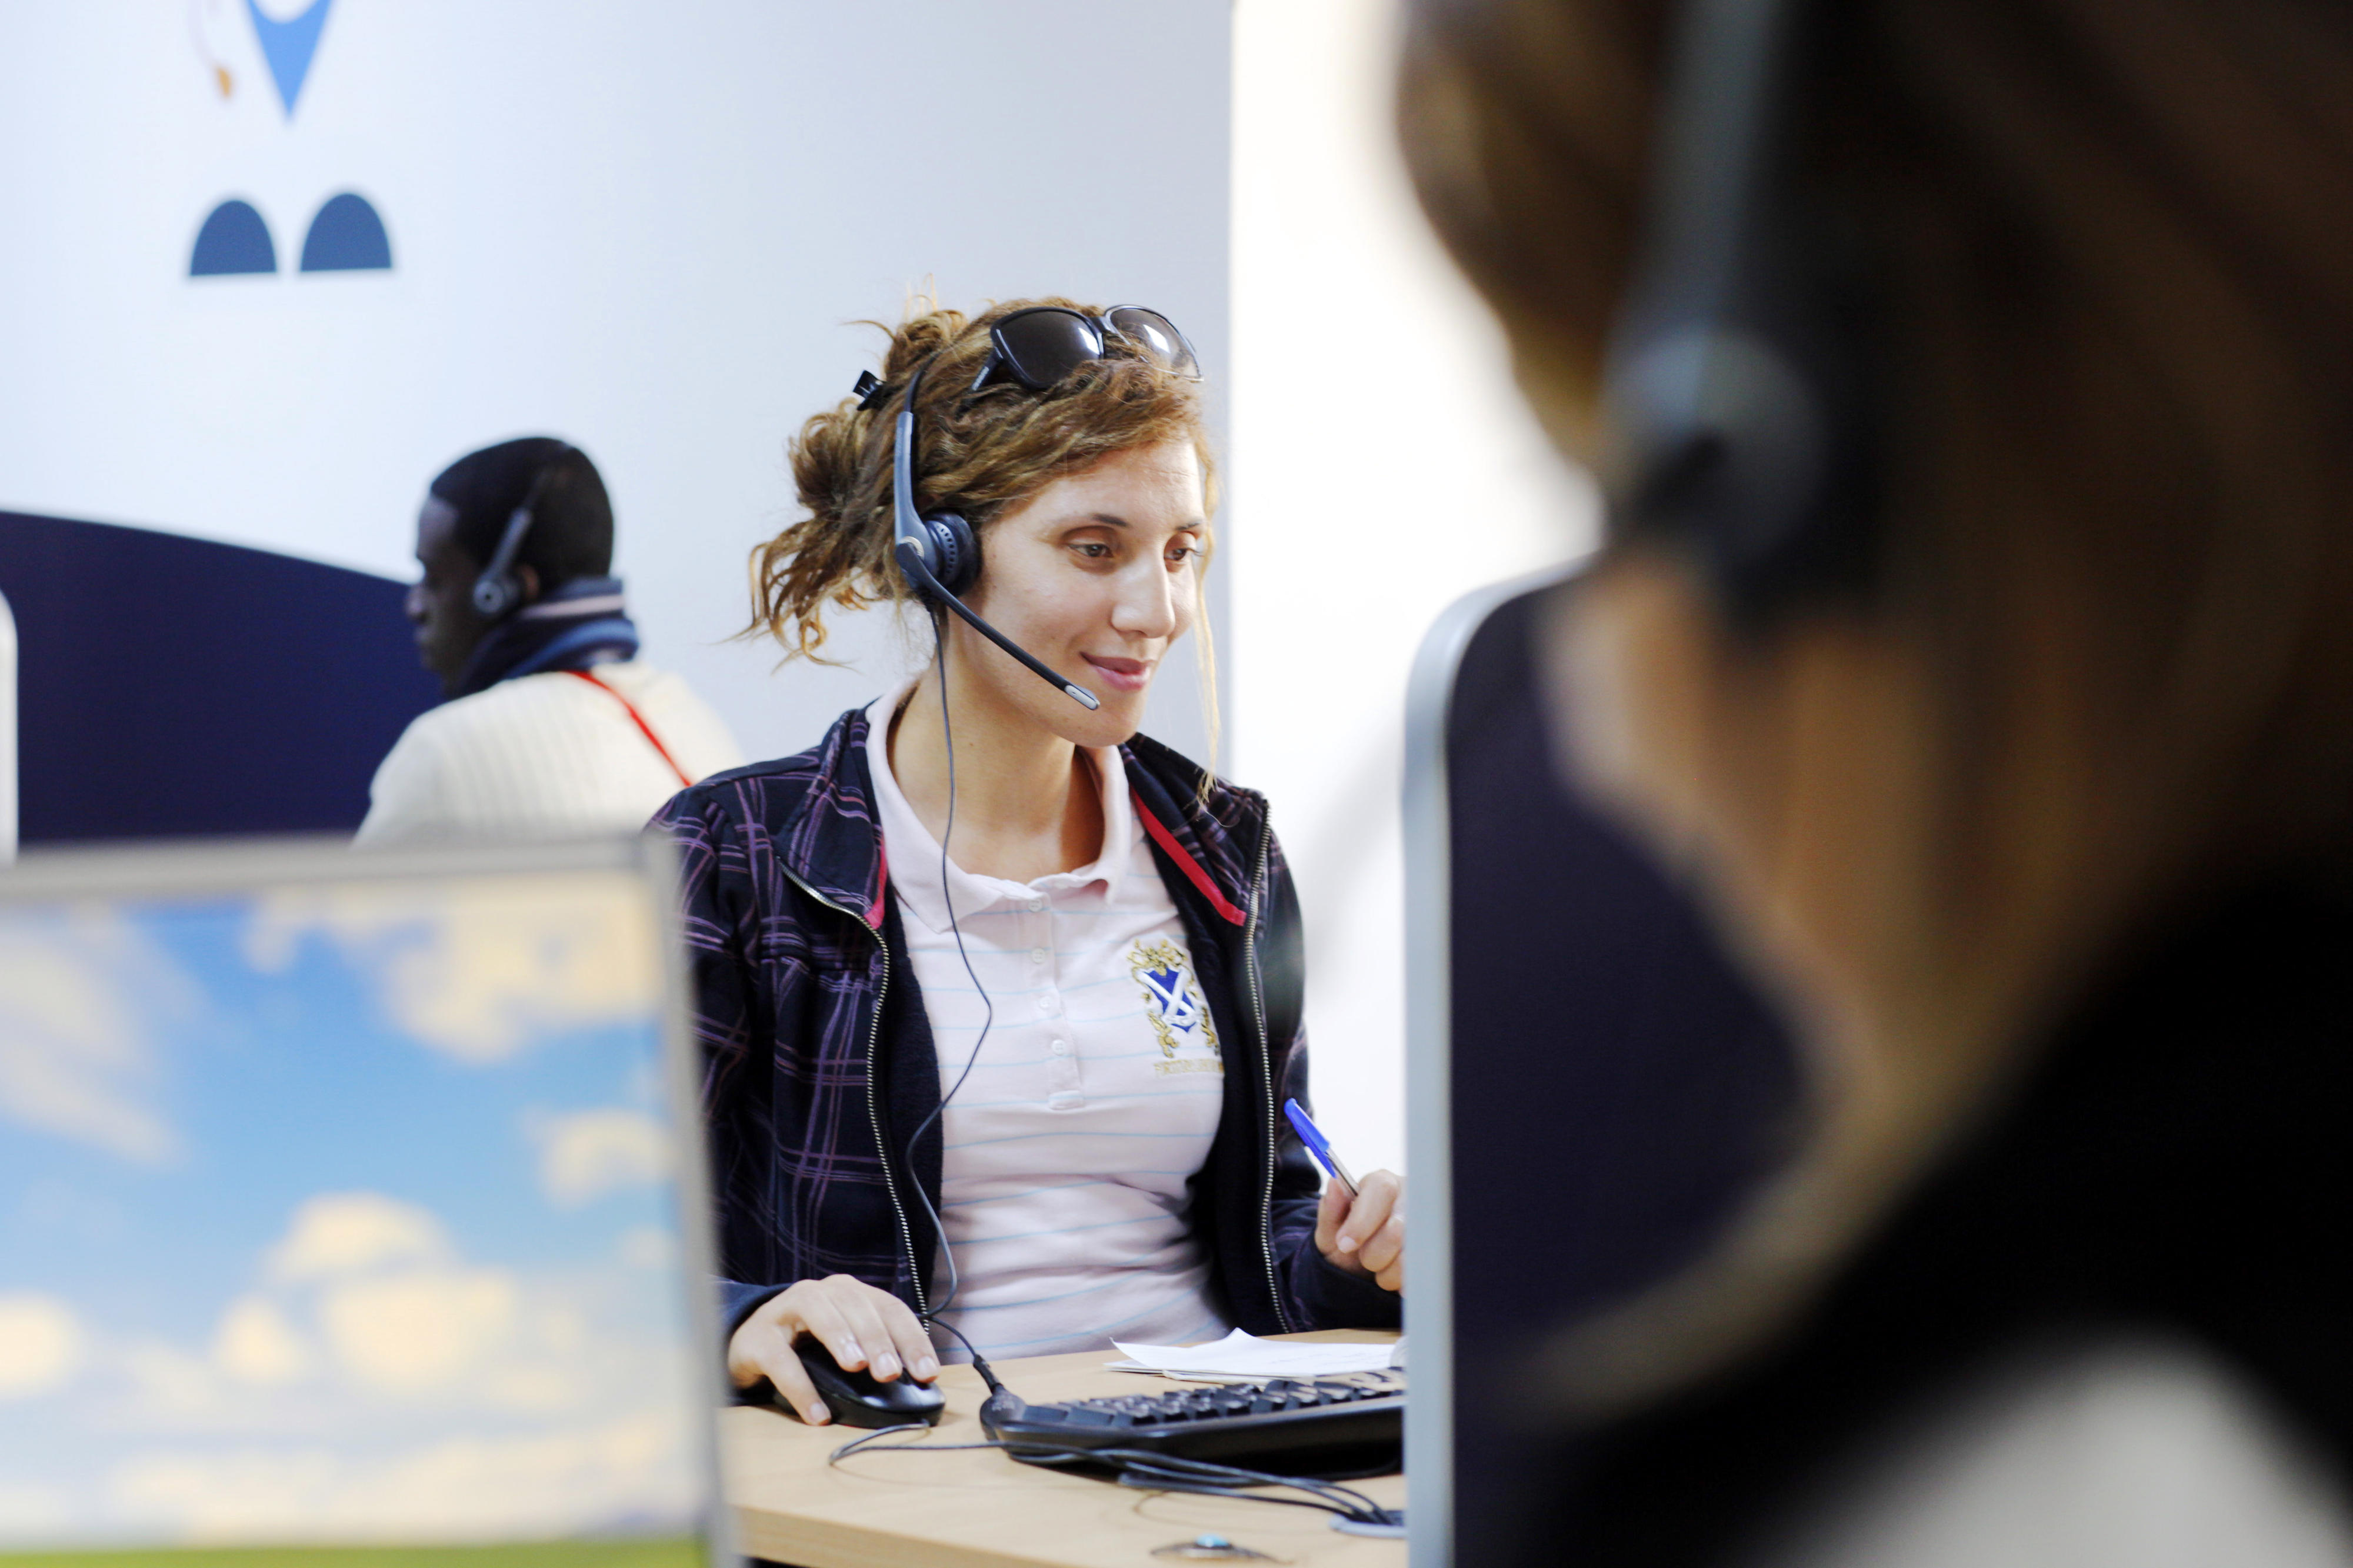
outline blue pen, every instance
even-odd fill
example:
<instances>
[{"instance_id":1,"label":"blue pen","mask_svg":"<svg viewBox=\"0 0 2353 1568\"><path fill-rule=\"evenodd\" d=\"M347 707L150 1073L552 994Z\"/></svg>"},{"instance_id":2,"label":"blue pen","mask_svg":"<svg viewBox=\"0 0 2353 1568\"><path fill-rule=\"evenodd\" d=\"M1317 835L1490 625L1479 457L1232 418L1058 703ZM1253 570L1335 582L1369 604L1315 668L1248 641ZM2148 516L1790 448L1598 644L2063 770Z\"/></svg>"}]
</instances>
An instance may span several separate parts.
<instances>
[{"instance_id":1,"label":"blue pen","mask_svg":"<svg viewBox=\"0 0 2353 1568\"><path fill-rule=\"evenodd\" d=\"M1295 1099L1286 1100L1283 1107L1286 1115L1312 1154L1334 1177L1343 1184L1353 1198L1359 1192L1356 1182L1331 1148L1328 1141Z\"/></svg>"}]
</instances>

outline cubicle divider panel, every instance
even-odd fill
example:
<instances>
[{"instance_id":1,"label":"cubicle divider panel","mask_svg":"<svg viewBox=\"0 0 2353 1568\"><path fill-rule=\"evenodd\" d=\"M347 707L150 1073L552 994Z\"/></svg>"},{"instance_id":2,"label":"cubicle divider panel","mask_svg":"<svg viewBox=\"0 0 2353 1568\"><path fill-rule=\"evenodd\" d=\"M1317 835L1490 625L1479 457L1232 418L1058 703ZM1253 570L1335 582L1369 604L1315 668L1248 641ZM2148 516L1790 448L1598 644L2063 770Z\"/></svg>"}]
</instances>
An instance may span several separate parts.
<instances>
[{"instance_id":1,"label":"cubicle divider panel","mask_svg":"<svg viewBox=\"0 0 2353 1568\"><path fill-rule=\"evenodd\" d=\"M372 773L411 719L439 700L438 683L420 668L400 582L264 551L142 529L0 511L0 584L17 622L19 826L24 843L353 830L364 816Z\"/></svg>"}]
</instances>

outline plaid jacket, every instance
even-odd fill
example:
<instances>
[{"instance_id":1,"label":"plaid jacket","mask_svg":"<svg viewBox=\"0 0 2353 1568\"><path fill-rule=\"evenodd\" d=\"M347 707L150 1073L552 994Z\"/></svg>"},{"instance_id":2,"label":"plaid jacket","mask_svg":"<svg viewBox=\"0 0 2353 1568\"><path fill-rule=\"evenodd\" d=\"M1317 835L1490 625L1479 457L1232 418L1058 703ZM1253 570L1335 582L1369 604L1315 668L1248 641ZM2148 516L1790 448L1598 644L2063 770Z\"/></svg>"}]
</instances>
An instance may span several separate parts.
<instances>
[{"instance_id":1,"label":"plaid jacket","mask_svg":"<svg viewBox=\"0 0 2353 1568\"><path fill-rule=\"evenodd\" d=\"M848 711L810 752L714 775L675 797L653 822L680 849L684 935L691 963L728 1325L797 1280L846 1272L927 1311L937 1240L910 1184L939 1204L942 1158L939 1122L913 1137L941 1100L935 1049L912 976L871 792L865 711ZM1319 1177L1278 1106L1287 1095L1307 1101L1298 902L1259 795L1216 782L1201 800L1201 770L1169 749L1140 736L1121 749L1137 810L1185 927L1196 972L1228 1052L1220 1127L1192 1187L1190 1214L1231 1321L1253 1332L1398 1324L1398 1298L1326 1263L1313 1244Z\"/></svg>"}]
</instances>

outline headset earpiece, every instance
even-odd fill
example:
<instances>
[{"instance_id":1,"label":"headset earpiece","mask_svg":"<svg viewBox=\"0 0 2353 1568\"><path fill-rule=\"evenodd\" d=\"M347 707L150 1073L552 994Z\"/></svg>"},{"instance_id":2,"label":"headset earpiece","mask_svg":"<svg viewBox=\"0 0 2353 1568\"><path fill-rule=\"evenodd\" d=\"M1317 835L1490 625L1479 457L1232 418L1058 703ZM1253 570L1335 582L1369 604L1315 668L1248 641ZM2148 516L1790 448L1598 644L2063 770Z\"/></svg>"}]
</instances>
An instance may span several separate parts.
<instances>
[{"instance_id":1,"label":"headset earpiece","mask_svg":"<svg viewBox=\"0 0 2353 1568\"><path fill-rule=\"evenodd\" d=\"M1729 609L1752 618L1808 593L1853 585L1868 559L1860 412L1841 405L1849 379L1820 341L1780 342L1711 321L1633 343L1633 357L1612 384L1611 417L1620 434L1614 529L1681 540L1703 560Z\"/></svg>"},{"instance_id":2,"label":"headset earpiece","mask_svg":"<svg viewBox=\"0 0 2353 1568\"><path fill-rule=\"evenodd\" d=\"M961 596L976 584L980 573L980 553L976 534L963 516L951 511L928 514L921 519L922 531L928 546L926 563L935 582L948 594ZM924 592L922 584L915 583L919 594Z\"/></svg>"},{"instance_id":3,"label":"headset earpiece","mask_svg":"<svg viewBox=\"0 0 2353 1568\"><path fill-rule=\"evenodd\" d=\"M575 449L568 445L563 445L537 469L522 503L512 511L492 556L471 587L471 602L479 614L493 622L503 618L519 605L524 590L513 572L514 563L533 524L535 510L550 476L561 460Z\"/></svg>"},{"instance_id":4,"label":"headset earpiece","mask_svg":"<svg viewBox=\"0 0 2353 1568\"><path fill-rule=\"evenodd\" d=\"M488 620L501 620L513 607L520 595L520 584L512 577L484 578L477 581L472 593L472 602L478 613Z\"/></svg>"},{"instance_id":5,"label":"headset earpiece","mask_svg":"<svg viewBox=\"0 0 2353 1568\"><path fill-rule=\"evenodd\" d=\"M515 608L522 596L522 585L512 571L513 559L533 521L531 510L527 504L512 512L492 562L477 579L471 589L471 600L477 612L488 620L501 620Z\"/></svg>"},{"instance_id":6,"label":"headset earpiece","mask_svg":"<svg viewBox=\"0 0 2353 1568\"><path fill-rule=\"evenodd\" d=\"M516 597L517 585L512 578L485 578L479 579L473 587L471 597L474 607L480 616L489 620L501 619L511 609Z\"/></svg>"}]
</instances>

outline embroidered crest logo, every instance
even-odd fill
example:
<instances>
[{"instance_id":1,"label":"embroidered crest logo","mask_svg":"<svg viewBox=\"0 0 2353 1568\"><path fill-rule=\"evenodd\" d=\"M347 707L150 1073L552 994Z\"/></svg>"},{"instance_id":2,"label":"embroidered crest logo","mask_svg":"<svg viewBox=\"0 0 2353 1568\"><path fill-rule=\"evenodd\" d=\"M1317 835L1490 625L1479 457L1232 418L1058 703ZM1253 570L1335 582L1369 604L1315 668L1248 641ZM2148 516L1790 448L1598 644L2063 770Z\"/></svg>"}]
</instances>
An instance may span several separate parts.
<instances>
[{"instance_id":1,"label":"embroidered crest logo","mask_svg":"<svg viewBox=\"0 0 2353 1568\"><path fill-rule=\"evenodd\" d=\"M1199 1044L1218 1054L1219 1047L1213 1024L1198 986L1187 965L1186 956L1172 941L1166 939L1151 943L1136 942L1130 952L1131 972L1145 992L1146 1016L1151 1021L1165 1058L1174 1058L1180 1044Z\"/></svg>"}]
</instances>

